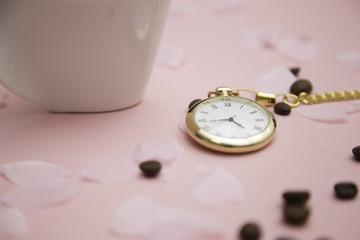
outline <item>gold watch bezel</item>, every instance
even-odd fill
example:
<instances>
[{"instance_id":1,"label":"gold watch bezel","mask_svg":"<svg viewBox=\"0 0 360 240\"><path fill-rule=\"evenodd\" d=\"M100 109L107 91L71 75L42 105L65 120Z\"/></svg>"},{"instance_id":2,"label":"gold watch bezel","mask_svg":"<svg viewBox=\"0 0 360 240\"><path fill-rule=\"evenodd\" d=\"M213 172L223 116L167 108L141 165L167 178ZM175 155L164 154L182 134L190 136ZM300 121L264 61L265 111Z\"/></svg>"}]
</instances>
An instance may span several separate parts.
<instances>
[{"instance_id":1,"label":"gold watch bezel","mask_svg":"<svg viewBox=\"0 0 360 240\"><path fill-rule=\"evenodd\" d=\"M186 128L191 138L200 144L210 149L217 151L229 153L243 153L248 152L255 151L264 147L270 143L274 136L276 129L276 119L272 112L271 112L264 106L250 99L245 98L237 96L218 96L214 97L208 98L198 102L189 109L186 116ZM256 135L244 138L239 138L235 139L222 137L211 134L200 128L197 124L195 120L195 115L196 111L206 104L210 104L216 102L220 102L225 101L225 97L227 101L234 101L248 104L258 109L264 113L269 119L269 123L263 131Z\"/></svg>"}]
</instances>

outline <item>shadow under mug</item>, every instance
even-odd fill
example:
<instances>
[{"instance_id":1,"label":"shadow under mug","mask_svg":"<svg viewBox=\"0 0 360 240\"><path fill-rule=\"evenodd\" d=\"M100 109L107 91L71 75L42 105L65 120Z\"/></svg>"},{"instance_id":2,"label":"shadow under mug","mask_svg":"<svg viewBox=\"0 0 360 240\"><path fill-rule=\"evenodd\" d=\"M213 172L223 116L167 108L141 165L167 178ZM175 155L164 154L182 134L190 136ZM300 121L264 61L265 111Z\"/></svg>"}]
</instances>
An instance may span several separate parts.
<instances>
[{"instance_id":1,"label":"shadow under mug","mask_svg":"<svg viewBox=\"0 0 360 240\"><path fill-rule=\"evenodd\" d=\"M0 82L13 93L29 101L43 106L52 111L59 112L98 112L118 110L132 106L141 101L145 92L152 70L166 20L171 0L28 0L26 1L0 1Z\"/></svg>"}]
</instances>

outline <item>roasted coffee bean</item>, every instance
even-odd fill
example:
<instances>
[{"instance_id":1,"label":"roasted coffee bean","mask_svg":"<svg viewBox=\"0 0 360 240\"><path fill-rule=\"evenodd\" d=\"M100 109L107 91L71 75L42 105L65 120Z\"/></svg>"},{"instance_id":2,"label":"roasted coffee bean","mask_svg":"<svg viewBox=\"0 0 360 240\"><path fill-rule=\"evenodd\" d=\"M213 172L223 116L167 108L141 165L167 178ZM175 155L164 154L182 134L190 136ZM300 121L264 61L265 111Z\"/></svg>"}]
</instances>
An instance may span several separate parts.
<instances>
[{"instance_id":1,"label":"roasted coffee bean","mask_svg":"<svg viewBox=\"0 0 360 240\"><path fill-rule=\"evenodd\" d=\"M284 208L284 220L288 223L294 225L300 225L304 224L307 220L310 214L310 210L305 206L293 205L289 205Z\"/></svg>"},{"instance_id":2,"label":"roasted coffee bean","mask_svg":"<svg viewBox=\"0 0 360 240\"><path fill-rule=\"evenodd\" d=\"M256 240L260 239L261 235L261 231L259 226L257 224L253 223L247 223L242 227L239 235L239 239L244 240Z\"/></svg>"},{"instance_id":3,"label":"roasted coffee bean","mask_svg":"<svg viewBox=\"0 0 360 240\"><path fill-rule=\"evenodd\" d=\"M312 85L309 80L304 79L300 79L296 81L291 85L290 91L291 93L298 96L300 93L304 92L308 94L310 94L312 90Z\"/></svg>"},{"instance_id":4,"label":"roasted coffee bean","mask_svg":"<svg viewBox=\"0 0 360 240\"><path fill-rule=\"evenodd\" d=\"M160 171L161 170L161 166L160 162L153 160L149 160L151 161L146 161L140 164L140 168L143 173L144 176L149 177L156 177Z\"/></svg>"},{"instance_id":5,"label":"roasted coffee bean","mask_svg":"<svg viewBox=\"0 0 360 240\"><path fill-rule=\"evenodd\" d=\"M203 99L194 99L193 102L192 100L188 106L189 109L194 105Z\"/></svg>"},{"instance_id":6,"label":"roasted coffee bean","mask_svg":"<svg viewBox=\"0 0 360 240\"><path fill-rule=\"evenodd\" d=\"M275 103L274 109L275 113L279 114L280 115L289 115L291 111L291 107L287 104L283 102L281 102L276 104Z\"/></svg>"},{"instance_id":7,"label":"roasted coffee bean","mask_svg":"<svg viewBox=\"0 0 360 240\"><path fill-rule=\"evenodd\" d=\"M283 193L283 199L284 199L286 204L289 205L304 205L310 197L310 192L306 191L287 191Z\"/></svg>"},{"instance_id":8,"label":"roasted coffee bean","mask_svg":"<svg viewBox=\"0 0 360 240\"><path fill-rule=\"evenodd\" d=\"M360 146L356 146L358 147L354 147L352 150L352 152L354 156L355 160L360 161Z\"/></svg>"},{"instance_id":9,"label":"roasted coffee bean","mask_svg":"<svg viewBox=\"0 0 360 240\"><path fill-rule=\"evenodd\" d=\"M298 76L298 74L300 71L300 67L292 67L288 69L295 75L293 76Z\"/></svg>"},{"instance_id":10,"label":"roasted coffee bean","mask_svg":"<svg viewBox=\"0 0 360 240\"><path fill-rule=\"evenodd\" d=\"M356 184L351 182L340 182L335 185L334 188L336 196L337 197L341 199L351 199L357 196L358 190Z\"/></svg>"}]
</instances>

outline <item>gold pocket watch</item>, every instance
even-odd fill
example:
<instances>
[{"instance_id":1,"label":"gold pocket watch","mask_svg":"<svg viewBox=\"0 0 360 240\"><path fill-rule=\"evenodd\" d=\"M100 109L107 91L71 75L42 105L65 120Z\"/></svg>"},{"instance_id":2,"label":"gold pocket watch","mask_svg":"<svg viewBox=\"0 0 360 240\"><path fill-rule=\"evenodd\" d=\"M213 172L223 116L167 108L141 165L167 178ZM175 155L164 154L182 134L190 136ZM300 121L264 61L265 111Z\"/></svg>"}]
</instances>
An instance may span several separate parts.
<instances>
[{"instance_id":1,"label":"gold pocket watch","mask_svg":"<svg viewBox=\"0 0 360 240\"><path fill-rule=\"evenodd\" d=\"M234 91L230 88L226 87L220 87L213 91L209 91L207 99L201 100L190 106L186 116L186 128L192 139L206 147L216 151L232 153L240 153L254 151L264 147L272 141L276 130L276 117L265 106L260 103L263 100L268 101L268 99L262 99L261 97L255 101L239 96L239 91Z\"/></svg>"}]
</instances>

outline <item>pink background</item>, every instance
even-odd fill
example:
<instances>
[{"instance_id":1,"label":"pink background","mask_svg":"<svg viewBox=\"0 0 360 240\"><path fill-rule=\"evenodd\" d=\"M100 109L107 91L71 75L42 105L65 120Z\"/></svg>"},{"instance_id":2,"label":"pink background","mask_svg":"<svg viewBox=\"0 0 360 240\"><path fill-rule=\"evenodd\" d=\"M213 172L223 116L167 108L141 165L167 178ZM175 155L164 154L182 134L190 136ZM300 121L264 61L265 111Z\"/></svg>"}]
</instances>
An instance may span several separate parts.
<instances>
[{"instance_id":1,"label":"pink background","mask_svg":"<svg viewBox=\"0 0 360 240\"><path fill-rule=\"evenodd\" d=\"M353 240L360 239L360 197L350 201L338 201L333 194L333 185L340 181L352 181L360 185L360 163L353 160L351 149L360 144L360 112L350 114L345 122L327 123L310 120L294 112L289 116L277 116L278 127L275 139L267 148L253 153L238 155L226 155L206 150L196 144L178 128L178 123L185 113L189 102L196 98L205 98L208 91L222 85L238 88L254 88L255 81L273 66L301 66L300 76L312 81L315 93L359 87L360 71L347 68L334 60L337 55L348 50L360 50L360 2L356 0L270 0L255 0L247 2L241 9L217 11L211 1L200 0L196 1L182 1L191 7L183 13L171 10L161 46L172 45L182 47L185 52L184 64L176 68L161 72L154 71L143 101L135 107L121 111L97 114L55 114L19 99L0 86L0 93L7 95L4 106L0 107L0 163L30 160L44 161L61 165L80 172L92 162L105 156L116 156L128 160L141 139L153 130L165 131L175 137L185 150L185 168L177 178L166 183L143 179L104 184L84 181L80 176L72 177L73 185L79 193L75 200L60 206L38 210L23 210L29 229L29 235L23 239L50 239L54 240L73 239L101 240L120 239L110 233L109 228L116 209L126 200L138 194L144 194L181 208L217 217L225 234L224 239L234 239L241 225L249 221L258 221L263 231L263 239L274 239L281 236L290 236L296 239L315 239L325 236L331 239ZM190 182L197 166L222 167L237 177L244 186L246 197L241 205L224 205L217 209L207 209L196 203L189 195ZM265 28L280 23L282 34L288 36L308 35L319 44L319 53L314 59L304 62L295 61L272 49L244 47L239 41L242 28ZM313 212L308 222L304 227L292 227L283 223L281 211L283 191L291 189L310 189L312 195L309 204ZM2 176L0 182L0 196L15 187Z\"/></svg>"}]
</instances>

